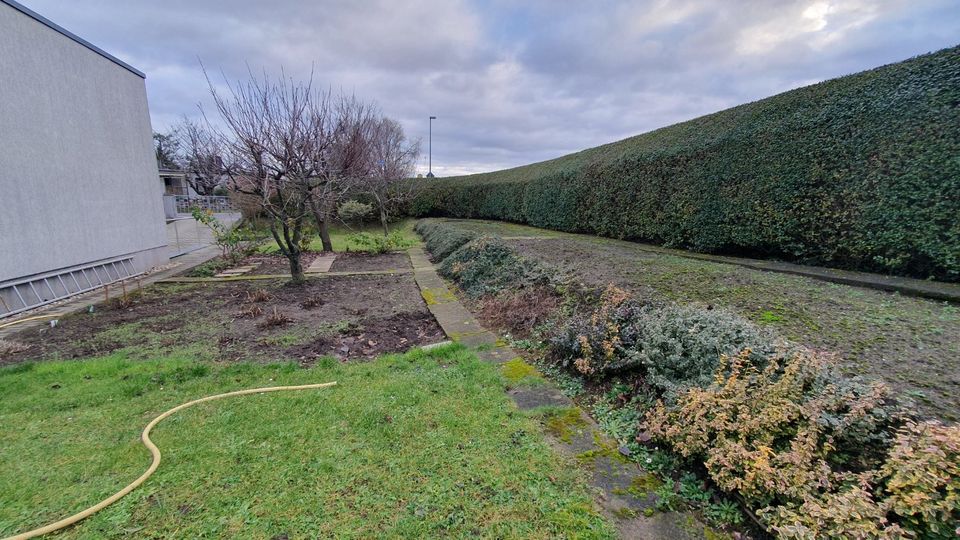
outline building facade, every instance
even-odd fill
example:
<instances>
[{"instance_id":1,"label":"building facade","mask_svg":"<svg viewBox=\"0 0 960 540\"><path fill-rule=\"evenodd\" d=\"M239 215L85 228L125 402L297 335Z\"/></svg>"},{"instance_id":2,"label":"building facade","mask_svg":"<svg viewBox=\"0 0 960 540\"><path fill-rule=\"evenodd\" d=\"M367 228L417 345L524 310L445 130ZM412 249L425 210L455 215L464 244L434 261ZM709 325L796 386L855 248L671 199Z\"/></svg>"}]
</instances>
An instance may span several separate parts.
<instances>
[{"instance_id":1,"label":"building facade","mask_svg":"<svg viewBox=\"0 0 960 540\"><path fill-rule=\"evenodd\" d=\"M160 183L153 145L144 74L12 0L0 0L0 317L83 290L97 287L167 262L167 241Z\"/></svg>"}]
</instances>

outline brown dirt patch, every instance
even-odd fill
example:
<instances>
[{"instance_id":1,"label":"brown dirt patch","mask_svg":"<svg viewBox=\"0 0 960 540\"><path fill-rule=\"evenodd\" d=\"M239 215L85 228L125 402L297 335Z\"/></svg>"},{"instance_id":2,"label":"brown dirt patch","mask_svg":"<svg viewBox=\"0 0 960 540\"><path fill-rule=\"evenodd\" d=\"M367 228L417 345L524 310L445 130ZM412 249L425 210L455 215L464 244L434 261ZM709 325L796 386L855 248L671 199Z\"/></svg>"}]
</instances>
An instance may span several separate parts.
<instances>
[{"instance_id":1,"label":"brown dirt patch","mask_svg":"<svg viewBox=\"0 0 960 540\"><path fill-rule=\"evenodd\" d=\"M281 279L187 284L159 284L147 288L124 309L112 304L97 307L94 313L78 313L63 318L55 328L45 327L29 328L8 338L29 348L0 356L0 365L32 360L81 358L107 354L122 349L134 357L154 357L185 350L199 359L220 360L309 361L326 354L347 359L372 357L440 341L443 335L422 299L411 275L369 275L365 276L332 276L310 279L301 287L293 287ZM266 322L275 312L285 320L283 324L271 325ZM309 302L310 308L300 306L308 299L323 299L320 303Z\"/></svg>"},{"instance_id":2,"label":"brown dirt patch","mask_svg":"<svg viewBox=\"0 0 960 540\"><path fill-rule=\"evenodd\" d=\"M289 275L290 271L289 262L287 258L279 254L259 254L245 258L238 266L252 265L256 267L248 273L252 275ZM301 256L301 261L304 271L321 253L312 252L304 252Z\"/></svg>"},{"instance_id":3,"label":"brown dirt patch","mask_svg":"<svg viewBox=\"0 0 960 540\"><path fill-rule=\"evenodd\" d=\"M444 335L430 312L403 312L382 318L366 318L356 325L350 325L334 335L321 336L308 343L292 347L287 350L288 354L303 361L308 361L325 356L333 356L341 359L372 358L384 352L394 352L403 351L415 345L421 345L439 342L444 339Z\"/></svg>"},{"instance_id":4,"label":"brown dirt patch","mask_svg":"<svg viewBox=\"0 0 960 540\"><path fill-rule=\"evenodd\" d=\"M374 271L389 270L411 269L409 258L405 252L396 252L395 253L377 254L355 253L338 253L329 271L334 272Z\"/></svg>"}]
</instances>

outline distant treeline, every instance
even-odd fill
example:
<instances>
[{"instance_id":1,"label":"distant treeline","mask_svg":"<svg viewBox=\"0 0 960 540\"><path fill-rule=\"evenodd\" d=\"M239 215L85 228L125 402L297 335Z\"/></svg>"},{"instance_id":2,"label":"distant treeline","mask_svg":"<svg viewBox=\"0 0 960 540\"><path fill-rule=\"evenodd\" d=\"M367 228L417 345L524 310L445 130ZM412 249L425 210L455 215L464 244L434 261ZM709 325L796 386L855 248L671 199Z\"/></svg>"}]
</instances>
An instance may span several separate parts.
<instances>
[{"instance_id":1,"label":"distant treeline","mask_svg":"<svg viewBox=\"0 0 960 540\"><path fill-rule=\"evenodd\" d=\"M804 263L960 282L960 46L894 64L809 86L616 142L540 163L490 173L431 180L409 209L412 214L505 220L571 232L582 232L708 252L784 259Z\"/></svg>"}]
</instances>

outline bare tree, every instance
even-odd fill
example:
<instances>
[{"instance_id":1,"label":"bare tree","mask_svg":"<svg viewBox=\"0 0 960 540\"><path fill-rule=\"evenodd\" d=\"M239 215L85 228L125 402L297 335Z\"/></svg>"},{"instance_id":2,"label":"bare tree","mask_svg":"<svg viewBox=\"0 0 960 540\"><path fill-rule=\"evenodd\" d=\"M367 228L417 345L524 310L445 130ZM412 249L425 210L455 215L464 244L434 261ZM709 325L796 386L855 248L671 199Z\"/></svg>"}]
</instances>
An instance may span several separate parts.
<instances>
[{"instance_id":1,"label":"bare tree","mask_svg":"<svg viewBox=\"0 0 960 540\"><path fill-rule=\"evenodd\" d=\"M153 138L155 151L158 167L162 169L179 169L178 154L180 149L179 144L179 138L176 129L166 133L153 132Z\"/></svg>"},{"instance_id":2,"label":"bare tree","mask_svg":"<svg viewBox=\"0 0 960 540\"><path fill-rule=\"evenodd\" d=\"M327 124L326 143L317 159L320 164L311 192L311 205L324 251L333 251L329 230L330 215L338 200L346 194L357 189L369 176L373 169L372 148L371 143L377 120L377 113L375 105L360 100L354 96L339 96L330 108L331 116Z\"/></svg>"},{"instance_id":3,"label":"bare tree","mask_svg":"<svg viewBox=\"0 0 960 540\"><path fill-rule=\"evenodd\" d=\"M362 184L361 191L371 197L377 205L384 236L389 234L388 223L390 215L400 207L415 198L422 186L421 182L405 181L413 175L420 150L420 140L412 141L407 139L400 123L390 118L382 117L377 120L372 131L370 145L373 167L371 172Z\"/></svg>"},{"instance_id":4,"label":"bare tree","mask_svg":"<svg viewBox=\"0 0 960 540\"><path fill-rule=\"evenodd\" d=\"M206 123L196 122L184 117L174 130L178 137L180 153L180 162L185 171L189 173L186 178L189 185L198 195L212 195L217 187L223 184L226 177L226 171L222 138L209 127Z\"/></svg>"},{"instance_id":5,"label":"bare tree","mask_svg":"<svg viewBox=\"0 0 960 540\"><path fill-rule=\"evenodd\" d=\"M207 80L214 102L226 128L220 139L231 163L224 168L233 189L240 193L257 197L264 211L270 218L270 230L281 252L289 260L292 282L301 284L305 278L301 258L305 221L311 213L312 192L322 163L317 161L328 141L325 135L329 131L325 126L329 116L329 93L314 91L311 78L305 82L295 82L282 76L273 81L265 75L259 79L251 75L247 81L228 84L226 93L219 92L207 76Z\"/></svg>"}]
</instances>

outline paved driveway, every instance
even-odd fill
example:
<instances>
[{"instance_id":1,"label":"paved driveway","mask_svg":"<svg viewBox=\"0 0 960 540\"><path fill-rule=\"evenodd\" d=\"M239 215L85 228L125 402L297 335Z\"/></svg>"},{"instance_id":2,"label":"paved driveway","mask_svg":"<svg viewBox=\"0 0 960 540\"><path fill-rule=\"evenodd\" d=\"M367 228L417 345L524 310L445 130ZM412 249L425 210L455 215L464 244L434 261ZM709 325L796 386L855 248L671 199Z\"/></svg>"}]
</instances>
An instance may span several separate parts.
<instances>
[{"instance_id":1,"label":"paved driveway","mask_svg":"<svg viewBox=\"0 0 960 540\"><path fill-rule=\"evenodd\" d=\"M167 222L168 246L168 255L172 258L197 250L214 243L213 236L209 228L201 224L189 216L181 215L181 217ZM216 218L227 225L234 225L240 218L240 213L217 213Z\"/></svg>"}]
</instances>

